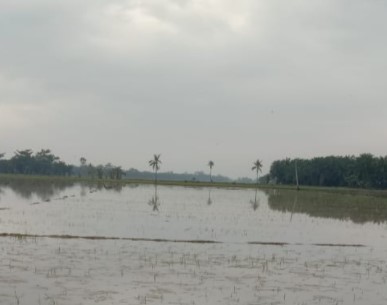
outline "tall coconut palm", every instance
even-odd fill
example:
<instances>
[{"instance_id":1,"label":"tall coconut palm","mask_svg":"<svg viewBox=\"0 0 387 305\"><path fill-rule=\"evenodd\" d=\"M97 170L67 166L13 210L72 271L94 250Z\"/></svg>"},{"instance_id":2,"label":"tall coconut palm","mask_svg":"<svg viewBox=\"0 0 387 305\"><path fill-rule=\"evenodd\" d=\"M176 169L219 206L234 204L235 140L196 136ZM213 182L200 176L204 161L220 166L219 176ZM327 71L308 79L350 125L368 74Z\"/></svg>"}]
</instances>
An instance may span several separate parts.
<instances>
[{"instance_id":1,"label":"tall coconut palm","mask_svg":"<svg viewBox=\"0 0 387 305\"><path fill-rule=\"evenodd\" d=\"M211 159L208 163L208 165L210 168L210 181L213 182L212 179L212 169L214 165L214 163Z\"/></svg>"},{"instance_id":2,"label":"tall coconut palm","mask_svg":"<svg viewBox=\"0 0 387 305\"><path fill-rule=\"evenodd\" d=\"M158 154L159 155L154 154L154 158L149 161L149 167L150 165L153 169L155 173L155 182L157 185L157 173L160 168L160 164L162 163L160 159L160 156L162 155Z\"/></svg>"},{"instance_id":3,"label":"tall coconut palm","mask_svg":"<svg viewBox=\"0 0 387 305\"><path fill-rule=\"evenodd\" d=\"M258 158L253 164L252 170L255 171L256 171L257 177L257 183L258 185L259 172L263 171L262 170L262 166L263 166L261 161Z\"/></svg>"}]
</instances>

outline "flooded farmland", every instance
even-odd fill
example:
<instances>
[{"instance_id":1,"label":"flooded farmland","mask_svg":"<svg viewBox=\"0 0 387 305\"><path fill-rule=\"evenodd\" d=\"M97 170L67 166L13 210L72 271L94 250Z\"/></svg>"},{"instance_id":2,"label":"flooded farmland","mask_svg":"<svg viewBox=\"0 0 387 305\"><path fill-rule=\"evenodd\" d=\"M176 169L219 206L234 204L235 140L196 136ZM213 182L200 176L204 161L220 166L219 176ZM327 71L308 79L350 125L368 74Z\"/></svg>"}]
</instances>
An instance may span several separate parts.
<instances>
[{"instance_id":1,"label":"flooded farmland","mask_svg":"<svg viewBox=\"0 0 387 305\"><path fill-rule=\"evenodd\" d=\"M192 188L166 186L134 185L120 186L33 181L29 180L14 180L0 183L0 304L252 304L387 304L387 201L384 197L343 193L280 190L260 191L244 189Z\"/></svg>"}]
</instances>

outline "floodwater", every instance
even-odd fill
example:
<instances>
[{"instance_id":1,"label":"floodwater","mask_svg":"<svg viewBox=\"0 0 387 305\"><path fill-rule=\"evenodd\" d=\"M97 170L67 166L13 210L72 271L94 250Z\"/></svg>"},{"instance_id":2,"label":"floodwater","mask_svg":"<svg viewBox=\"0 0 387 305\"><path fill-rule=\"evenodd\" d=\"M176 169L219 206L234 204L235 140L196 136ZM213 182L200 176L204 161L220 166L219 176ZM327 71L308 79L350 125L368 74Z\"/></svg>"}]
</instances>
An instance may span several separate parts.
<instances>
[{"instance_id":1,"label":"floodwater","mask_svg":"<svg viewBox=\"0 0 387 305\"><path fill-rule=\"evenodd\" d=\"M50 183L26 180L0 181L0 304L235 304L387 304L387 199L383 197L324 192L274 190L268 191L237 189L195 188L137 185L124 186L62 183Z\"/></svg>"}]
</instances>

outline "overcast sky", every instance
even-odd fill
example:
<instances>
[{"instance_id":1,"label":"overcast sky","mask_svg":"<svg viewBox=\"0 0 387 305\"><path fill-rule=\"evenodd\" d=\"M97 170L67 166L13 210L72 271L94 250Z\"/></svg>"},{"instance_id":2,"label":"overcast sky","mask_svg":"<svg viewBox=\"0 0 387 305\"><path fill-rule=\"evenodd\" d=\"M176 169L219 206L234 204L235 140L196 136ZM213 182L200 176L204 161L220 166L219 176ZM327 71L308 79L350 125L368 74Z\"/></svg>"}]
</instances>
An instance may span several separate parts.
<instances>
[{"instance_id":1,"label":"overcast sky","mask_svg":"<svg viewBox=\"0 0 387 305\"><path fill-rule=\"evenodd\" d=\"M357 154L367 152L377 155L387 155L387 1L379 0L145 0L62 0L0 0L0 151L11 157L16 149L30 148L34 150L49 148L66 162L78 164L81 155L94 164L110 162L128 168L149 169L147 163L154 153L162 154L162 171L189 172L208 169L207 163L210 159L216 163L212 172L233 177L254 176L250 166L258 158L264 162L263 172L267 172L273 160L289 157L309 158L316 156Z\"/></svg>"}]
</instances>

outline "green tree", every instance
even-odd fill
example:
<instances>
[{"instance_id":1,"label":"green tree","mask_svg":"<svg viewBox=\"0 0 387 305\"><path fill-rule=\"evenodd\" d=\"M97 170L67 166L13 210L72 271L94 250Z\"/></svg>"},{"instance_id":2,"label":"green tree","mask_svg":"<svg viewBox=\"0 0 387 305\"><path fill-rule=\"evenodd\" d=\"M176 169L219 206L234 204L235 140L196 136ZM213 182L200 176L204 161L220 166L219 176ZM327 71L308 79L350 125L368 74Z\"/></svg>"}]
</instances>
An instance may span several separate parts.
<instances>
[{"instance_id":1,"label":"green tree","mask_svg":"<svg viewBox=\"0 0 387 305\"><path fill-rule=\"evenodd\" d=\"M80 160L79 159L81 166L80 164L79 173L80 178L81 176L83 177L87 176L88 172L87 174L87 167L86 162L87 164L87 159L85 157L81 157Z\"/></svg>"},{"instance_id":2,"label":"green tree","mask_svg":"<svg viewBox=\"0 0 387 305\"><path fill-rule=\"evenodd\" d=\"M362 154L358 157L352 156L335 156L317 157L310 159L286 159L273 162L270 169L270 178L281 184L293 184L295 175L292 172L297 165L299 182L305 185L345 187L387 188L387 157L375 157L371 154Z\"/></svg>"},{"instance_id":3,"label":"green tree","mask_svg":"<svg viewBox=\"0 0 387 305\"><path fill-rule=\"evenodd\" d=\"M41 149L41 151L37 152L35 155L35 165L34 172L39 174L48 175L53 174L54 169L60 158L56 156L51 153L51 150L47 149Z\"/></svg>"},{"instance_id":4,"label":"green tree","mask_svg":"<svg viewBox=\"0 0 387 305\"><path fill-rule=\"evenodd\" d=\"M374 173L377 166L376 160L372 154L366 153L362 153L357 159L357 166L359 181L360 186L366 188L374 186L375 177Z\"/></svg>"},{"instance_id":5,"label":"green tree","mask_svg":"<svg viewBox=\"0 0 387 305\"><path fill-rule=\"evenodd\" d=\"M149 162L149 167L150 165L155 173L155 182L157 185L157 175L158 171L160 168L160 164L162 163L160 157L162 155L158 154L159 155L154 154L153 159L152 158Z\"/></svg>"},{"instance_id":6,"label":"green tree","mask_svg":"<svg viewBox=\"0 0 387 305\"><path fill-rule=\"evenodd\" d=\"M103 179L104 169L102 165L99 165L96 169L98 179Z\"/></svg>"},{"instance_id":7,"label":"green tree","mask_svg":"<svg viewBox=\"0 0 387 305\"><path fill-rule=\"evenodd\" d=\"M114 180L121 180L124 173L124 172L120 166L115 166L117 167L113 167L110 172L110 178Z\"/></svg>"},{"instance_id":8,"label":"green tree","mask_svg":"<svg viewBox=\"0 0 387 305\"><path fill-rule=\"evenodd\" d=\"M259 181L259 179L258 181L259 177L259 172L263 171L262 170L262 166L263 166L261 161L258 158L254 163L253 161L253 166L251 170L254 171L256 171L257 179L257 185Z\"/></svg>"},{"instance_id":9,"label":"green tree","mask_svg":"<svg viewBox=\"0 0 387 305\"><path fill-rule=\"evenodd\" d=\"M214 165L214 163L211 159L208 163L208 165L210 169L210 181L213 182L212 177L212 169Z\"/></svg>"},{"instance_id":10,"label":"green tree","mask_svg":"<svg viewBox=\"0 0 387 305\"><path fill-rule=\"evenodd\" d=\"M6 173L8 170L8 166L9 168L8 163L9 163L8 160L3 159L5 155L5 153L0 153L0 173Z\"/></svg>"},{"instance_id":11,"label":"green tree","mask_svg":"<svg viewBox=\"0 0 387 305\"><path fill-rule=\"evenodd\" d=\"M34 167L34 163L33 152L31 149L26 149L24 150L17 150L11 160L14 170L15 173L24 174L31 174Z\"/></svg>"}]
</instances>

